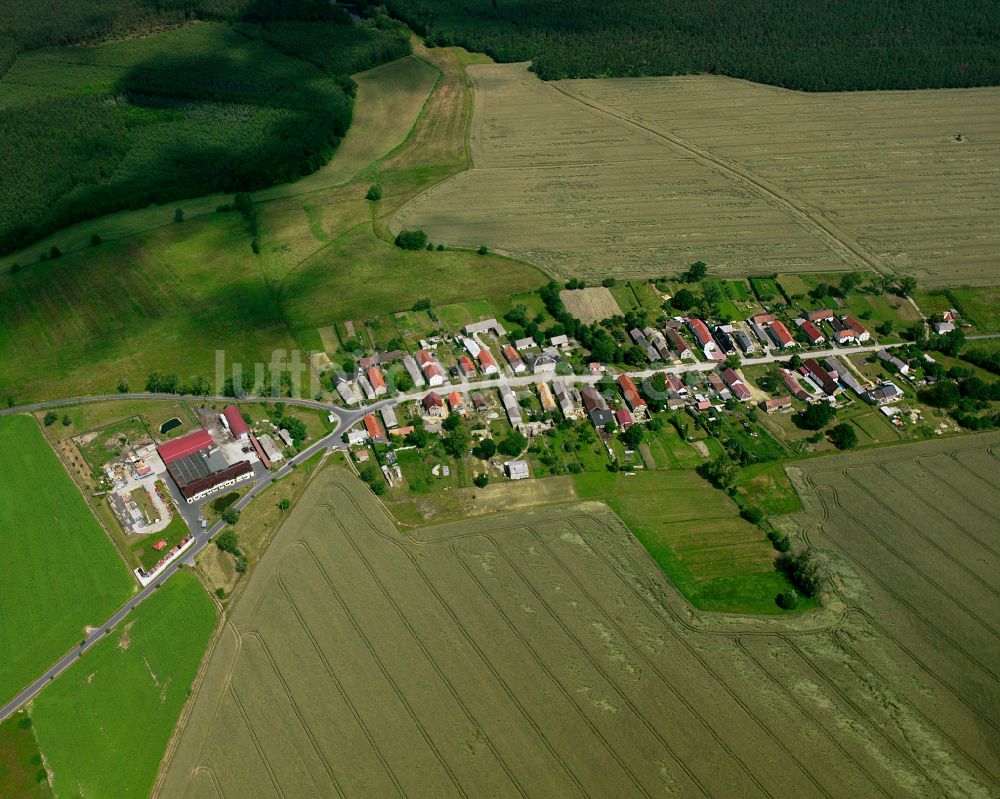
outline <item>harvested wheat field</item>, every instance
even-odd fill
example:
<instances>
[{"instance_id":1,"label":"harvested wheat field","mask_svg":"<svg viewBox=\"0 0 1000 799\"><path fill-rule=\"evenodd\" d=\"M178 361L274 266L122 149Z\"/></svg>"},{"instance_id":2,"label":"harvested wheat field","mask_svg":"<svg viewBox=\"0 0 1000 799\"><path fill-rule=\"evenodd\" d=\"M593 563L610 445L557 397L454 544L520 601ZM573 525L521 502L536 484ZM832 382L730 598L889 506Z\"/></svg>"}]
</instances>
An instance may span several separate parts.
<instances>
[{"instance_id":1,"label":"harvested wheat field","mask_svg":"<svg viewBox=\"0 0 1000 799\"><path fill-rule=\"evenodd\" d=\"M831 93L803 93L722 77L700 76L674 78L566 81L559 86L589 103L690 144L781 190L812 214L833 224L882 267L913 273L923 285L1000 284L996 255L1000 250L1000 92L999 88Z\"/></svg>"},{"instance_id":2,"label":"harvested wheat field","mask_svg":"<svg viewBox=\"0 0 1000 799\"><path fill-rule=\"evenodd\" d=\"M585 503L464 521L401 535L360 482L339 469L319 475L287 520L227 622L162 781L160 797L277 796L720 796L989 796L999 774L993 725L898 654L898 620L876 605L839 607L781 620L697 614L678 596L622 523L601 504Z\"/></svg>"},{"instance_id":3,"label":"harvested wheat field","mask_svg":"<svg viewBox=\"0 0 1000 799\"><path fill-rule=\"evenodd\" d=\"M545 85L516 64L469 67L477 91L472 140L475 168L436 187L404 208L396 224L426 229L433 239L473 246L483 242L534 262L558 276L650 276L677 271L693 259L705 260L718 272L738 275L854 268L912 271L924 285L1000 283L995 257L1000 248L1000 89L983 89L807 94L715 76L561 81Z\"/></svg>"},{"instance_id":4,"label":"harvested wheat field","mask_svg":"<svg viewBox=\"0 0 1000 799\"><path fill-rule=\"evenodd\" d=\"M560 291L560 298L566 308L567 312L586 324L591 324L609 318L622 315L622 311L610 290L605 287L591 287L582 289L564 290Z\"/></svg>"},{"instance_id":5,"label":"harvested wheat field","mask_svg":"<svg viewBox=\"0 0 1000 799\"><path fill-rule=\"evenodd\" d=\"M743 275L784 271L843 270L853 265L837 255L822 238L746 182L719 170L687 150L635 126L597 112L536 78L521 64L468 66L467 70L476 90L471 142L474 167L435 186L402 208L393 221L392 228L424 228L432 240L473 247L482 244L533 263L558 276L641 278L679 271L695 260L703 259L722 272Z\"/></svg>"}]
</instances>

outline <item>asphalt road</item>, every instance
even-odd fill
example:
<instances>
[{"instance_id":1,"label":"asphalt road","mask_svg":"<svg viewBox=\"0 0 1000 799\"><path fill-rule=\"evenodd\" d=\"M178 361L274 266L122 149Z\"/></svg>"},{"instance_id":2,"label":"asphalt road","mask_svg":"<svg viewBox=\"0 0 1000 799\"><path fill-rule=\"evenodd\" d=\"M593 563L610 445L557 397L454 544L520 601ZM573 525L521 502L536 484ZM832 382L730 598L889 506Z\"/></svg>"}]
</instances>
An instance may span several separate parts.
<instances>
[{"instance_id":1,"label":"asphalt road","mask_svg":"<svg viewBox=\"0 0 1000 799\"><path fill-rule=\"evenodd\" d=\"M182 563L193 564L195 558L226 525L220 521L208 530L195 532L196 541L184 555L165 569L154 582L141 590L87 636L82 643L68 652L33 682L0 708L1 722L34 697L135 609L178 571ZM282 398L278 400L287 404L321 409L338 416L338 423L333 431L292 458L279 469L260 480L234 505L240 510L276 479L284 476L298 463L325 449L346 448L341 442L341 435L368 414L376 411L385 404L419 399L427 393L425 389L419 392L391 397L353 409L347 409L317 400ZM231 397L132 393L81 397L37 403L0 410L0 415L29 412L80 404L113 400L182 399L197 401L232 401ZM507 377L445 385L439 388L464 392L497 387L502 384L521 387L558 377L552 374ZM821 356L836 356L875 351L884 347L877 344L862 347L832 348L822 351ZM787 351L742 360L744 366L774 363L789 358ZM699 362L672 367L669 371L680 373L692 371L710 371L719 365L714 362ZM595 384L603 375L583 375L557 376L569 384ZM662 368L628 372L632 377L641 379L666 370Z\"/></svg>"}]
</instances>

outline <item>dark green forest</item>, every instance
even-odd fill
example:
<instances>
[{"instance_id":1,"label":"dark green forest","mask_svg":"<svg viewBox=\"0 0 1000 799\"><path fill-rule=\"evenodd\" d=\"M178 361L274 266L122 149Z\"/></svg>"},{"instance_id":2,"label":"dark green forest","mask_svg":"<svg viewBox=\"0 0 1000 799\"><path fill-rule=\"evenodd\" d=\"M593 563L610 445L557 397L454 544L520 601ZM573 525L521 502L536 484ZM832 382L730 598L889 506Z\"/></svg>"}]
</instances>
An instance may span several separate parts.
<instances>
[{"instance_id":1,"label":"dark green forest","mask_svg":"<svg viewBox=\"0 0 1000 799\"><path fill-rule=\"evenodd\" d=\"M68 33L47 22L33 29L22 9L5 8L0 17L18 16L18 51L0 85L0 157L6 168L0 191L0 253L12 252L65 226L111 212L218 192L250 191L307 175L328 161L351 123L355 87L348 75L409 53L406 28L384 16L357 21L322 0L265 3L212 0L197 4L163 3L157 18L141 2L112 3L90 0L92 36L128 30L149 35L88 47L26 47L67 40ZM212 16L205 11L237 15L227 22L172 25L193 16ZM103 18L95 12L105 6L118 13Z\"/></svg>"},{"instance_id":2,"label":"dark green forest","mask_svg":"<svg viewBox=\"0 0 1000 799\"><path fill-rule=\"evenodd\" d=\"M992 0L660 0L387 0L388 9L435 45L462 45L505 62L529 60L542 79L714 73L805 91L984 86L1000 84L1000 4Z\"/></svg>"}]
</instances>

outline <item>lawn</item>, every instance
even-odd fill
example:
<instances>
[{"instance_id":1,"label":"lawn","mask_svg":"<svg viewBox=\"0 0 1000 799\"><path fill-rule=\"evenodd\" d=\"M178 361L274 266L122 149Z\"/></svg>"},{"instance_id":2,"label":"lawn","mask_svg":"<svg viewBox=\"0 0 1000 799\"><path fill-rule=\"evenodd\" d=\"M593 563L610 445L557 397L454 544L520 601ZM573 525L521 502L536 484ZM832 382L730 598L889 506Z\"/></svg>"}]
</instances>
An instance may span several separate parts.
<instances>
[{"instance_id":1,"label":"lawn","mask_svg":"<svg viewBox=\"0 0 1000 799\"><path fill-rule=\"evenodd\" d=\"M736 489L743 497L746 504L758 507L769 517L778 516L801 511L802 505L782 465L778 464L757 464L740 470L735 483Z\"/></svg>"},{"instance_id":2,"label":"lawn","mask_svg":"<svg viewBox=\"0 0 1000 799\"><path fill-rule=\"evenodd\" d=\"M774 280L770 278L750 278L750 282L754 292L758 299L762 302L766 302L782 301L782 296Z\"/></svg>"},{"instance_id":3,"label":"lawn","mask_svg":"<svg viewBox=\"0 0 1000 799\"><path fill-rule=\"evenodd\" d=\"M129 537L130 547L136 558L145 570L149 570L154 566L175 546L192 532L175 508L175 513L167 527L159 532L144 536L133 542L133 538ZM166 540L166 545L158 551L152 546L160 540Z\"/></svg>"},{"instance_id":4,"label":"lawn","mask_svg":"<svg viewBox=\"0 0 1000 799\"><path fill-rule=\"evenodd\" d=\"M215 606L192 571L182 570L37 698L33 706L35 727L41 749L52 772L55 793L67 796L148 797L168 742L186 700L216 622Z\"/></svg>"},{"instance_id":5,"label":"lawn","mask_svg":"<svg viewBox=\"0 0 1000 799\"><path fill-rule=\"evenodd\" d=\"M608 473L584 473L574 478L579 498L605 501L624 521L673 583L695 607L705 610L773 615L784 612L773 602L776 594L789 588L787 581L773 569L774 552L763 531L740 518L738 508L724 493L714 489L692 471L638 472L632 476Z\"/></svg>"},{"instance_id":6,"label":"lawn","mask_svg":"<svg viewBox=\"0 0 1000 799\"><path fill-rule=\"evenodd\" d=\"M52 796L30 716L26 710L22 709L0 725L0 796L21 799L45 799Z\"/></svg>"},{"instance_id":7,"label":"lawn","mask_svg":"<svg viewBox=\"0 0 1000 799\"><path fill-rule=\"evenodd\" d=\"M127 599L135 587L122 561L44 437L34 419L27 415L0 418L0 452L16 454L16 460L8 460L0 473L0 547L4 554L3 578L0 582L0 668L0 700L9 698L84 637L84 626L99 624Z\"/></svg>"},{"instance_id":8,"label":"lawn","mask_svg":"<svg viewBox=\"0 0 1000 799\"><path fill-rule=\"evenodd\" d=\"M915 298L924 313L929 315L936 314L951 308L956 308L964 317L962 321L971 323L977 332L987 333L1000 331L1000 288L990 287L961 287L935 292L917 293Z\"/></svg>"}]
</instances>

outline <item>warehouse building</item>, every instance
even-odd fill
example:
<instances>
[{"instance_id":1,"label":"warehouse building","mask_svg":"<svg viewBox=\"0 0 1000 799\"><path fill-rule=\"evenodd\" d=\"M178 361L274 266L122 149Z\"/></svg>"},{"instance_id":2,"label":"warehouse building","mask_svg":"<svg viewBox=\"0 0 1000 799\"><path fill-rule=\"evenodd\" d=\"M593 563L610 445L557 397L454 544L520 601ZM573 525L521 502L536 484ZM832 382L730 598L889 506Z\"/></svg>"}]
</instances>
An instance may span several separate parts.
<instances>
[{"instance_id":1,"label":"warehouse building","mask_svg":"<svg viewBox=\"0 0 1000 799\"><path fill-rule=\"evenodd\" d=\"M207 495L219 489L231 486L249 479L253 476L253 466L247 461L240 461L234 464L229 464L208 432L202 429L158 446L157 450L171 478L188 504L192 504Z\"/></svg>"}]
</instances>

